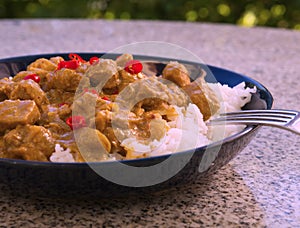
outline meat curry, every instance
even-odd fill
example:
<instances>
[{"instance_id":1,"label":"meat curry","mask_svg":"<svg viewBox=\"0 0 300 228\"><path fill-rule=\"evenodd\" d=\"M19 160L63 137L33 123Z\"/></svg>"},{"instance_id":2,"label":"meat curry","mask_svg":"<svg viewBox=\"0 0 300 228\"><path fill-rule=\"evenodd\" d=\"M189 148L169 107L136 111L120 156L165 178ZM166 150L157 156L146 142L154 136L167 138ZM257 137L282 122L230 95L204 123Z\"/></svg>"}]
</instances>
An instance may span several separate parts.
<instances>
[{"instance_id":1,"label":"meat curry","mask_svg":"<svg viewBox=\"0 0 300 228\"><path fill-rule=\"evenodd\" d=\"M169 62L160 77L145 75L142 71L142 63L133 59L133 55L127 54L120 55L116 60L93 57L88 60L84 60L78 55L70 53L68 61L59 56L48 59L40 58L28 65L26 70L14 75L10 78L4 78L0 80L0 158L4 158L43 161L49 161L58 143L64 149L68 149L76 162L95 161L105 160L105 158L91 155L87 157L83 156L78 147L75 132L88 144L92 146L94 138L88 135L96 135L97 140L104 146L108 158L112 155L120 159L128 159L132 158L126 149L121 144L117 133L122 131L122 118L115 128L112 123L113 109L119 95L125 90L132 91L133 84L139 82L139 90L131 94L126 92L129 97L147 91L151 96L132 104L127 121L129 125L129 131L138 138L161 138L161 131L157 130L153 120L158 124L161 120L170 121L177 115L171 101L173 99L175 103L184 106L186 102L192 102L197 105L206 121L219 109L219 104L215 95L207 86L203 77L199 78L194 81L190 80L189 73L183 65L177 62ZM172 94L167 94L168 99L164 99L166 92L159 78L172 83ZM85 104L91 100L95 101L94 109L90 112ZM83 115L73 115L75 106ZM184 91L185 97L178 90Z\"/></svg>"}]
</instances>

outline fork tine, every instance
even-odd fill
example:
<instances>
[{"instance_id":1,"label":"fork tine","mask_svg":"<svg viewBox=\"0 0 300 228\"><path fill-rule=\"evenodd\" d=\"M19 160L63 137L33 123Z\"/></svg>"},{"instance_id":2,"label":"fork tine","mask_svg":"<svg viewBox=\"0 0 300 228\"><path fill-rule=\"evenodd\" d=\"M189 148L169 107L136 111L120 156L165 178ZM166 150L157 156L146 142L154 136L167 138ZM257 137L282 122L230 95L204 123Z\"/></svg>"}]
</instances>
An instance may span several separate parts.
<instances>
[{"instance_id":1,"label":"fork tine","mask_svg":"<svg viewBox=\"0 0 300 228\"><path fill-rule=\"evenodd\" d=\"M220 118L233 119L241 118L258 119L266 119L271 120L275 119L284 121L288 121L293 119L296 115L275 114L263 113L259 113L261 114L246 112L248 113L230 113L221 115Z\"/></svg>"},{"instance_id":2,"label":"fork tine","mask_svg":"<svg viewBox=\"0 0 300 228\"><path fill-rule=\"evenodd\" d=\"M265 125L277 127L285 129L293 132L300 135L300 114L298 111L286 110L247 110L243 111L227 113L220 114L220 117L213 119L208 122L209 125L230 124L235 124L256 125Z\"/></svg>"},{"instance_id":3,"label":"fork tine","mask_svg":"<svg viewBox=\"0 0 300 228\"><path fill-rule=\"evenodd\" d=\"M292 118L299 113L297 111L289 110L244 110L242 111L236 112L224 113L220 115L222 116L237 115L242 114L240 115L249 114L257 115L274 116L279 116L283 117Z\"/></svg>"},{"instance_id":4,"label":"fork tine","mask_svg":"<svg viewBox=\"0 0 300 228\"><path fill-rule=\"evenodd\" d=\"M259 113L261 114L251 113L237 113L235 114L231 113L227 114L229 115L225 114L221 115L221 117L229 118L246 117L244 116L251 118L263 118L274 119L290 120L294 118L295 116L296 115L279 114Z\"/></svg>"},{"instance_id":5,"label":"fork tine","mask_svg":"<svg viewBox=\"0 0 300 228\"><path fill-rule=\"evenodd\" d=\"M234 124L251 125L262 125L279 126L285 126L286 122L280 122L265 120L259 120L261 121L253 120L228 120L224 121L218 120L212 120L212 121L207 124L210 125L215 125L230 124Z\"/></svg>"},{"instance_id":6,"label":"fork tine","mask_svg":"<svg viewBox=\"0 0 300 228\"><path fill-rule=\"evenodd\" d=\"M283 118L279 116L263 116L251 115L248 114L244 115L235 115L223 116L219 118L217 118L211 121L253 121L265 121L286 123L292 119L293 118Z\"/></svg>"},{"instance_id":7,"label":"fork tine","mask_svg":"<svg viewBox=\"0 0 300 228\"><path fill-rule=\"evenodd\" d=\"M293 119L297 114L298 113L294 111L284 110L244 110L246 111L233 112L221 114L219 118L212 120L213 123L219 122L236 123L242 123L253 124L257 123L264 124L274 124L283 126Z\"/></svg>"}]
</instances>

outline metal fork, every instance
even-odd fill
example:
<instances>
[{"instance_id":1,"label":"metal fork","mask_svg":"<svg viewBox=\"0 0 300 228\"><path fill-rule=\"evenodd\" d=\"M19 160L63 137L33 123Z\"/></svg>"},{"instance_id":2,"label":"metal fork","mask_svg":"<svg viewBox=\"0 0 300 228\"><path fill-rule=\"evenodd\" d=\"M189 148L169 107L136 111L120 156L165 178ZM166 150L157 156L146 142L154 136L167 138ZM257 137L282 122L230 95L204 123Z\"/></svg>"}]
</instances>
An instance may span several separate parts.
<instances>
[{"instance_id":1,"label":"metal fork","mask_svg":"<svg viewBox=\"0 0 300 228\"><path fill-rule=\"evenodd\" d=\"M225 113L220 115L220 117L213 119L209 122L210 125L223 124L236 124L257 125L265 125L270 126L277 127L288 130L299 135L300 135L300 112L291 110L286 110L274 109L272 110L248 110L237 112Z\"/></svg>"}]
</instances>

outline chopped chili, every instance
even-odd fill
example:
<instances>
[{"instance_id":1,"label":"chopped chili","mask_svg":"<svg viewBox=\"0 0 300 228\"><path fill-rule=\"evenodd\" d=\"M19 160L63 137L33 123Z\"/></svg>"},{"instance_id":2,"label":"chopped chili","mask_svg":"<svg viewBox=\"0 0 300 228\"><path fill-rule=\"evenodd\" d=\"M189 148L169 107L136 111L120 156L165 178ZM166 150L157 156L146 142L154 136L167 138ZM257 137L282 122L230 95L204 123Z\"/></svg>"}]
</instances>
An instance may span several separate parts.
<instances>
[{"instance_id":1,"label":"chopped chili","mask_svg":"<svg viewBox=\"0 0 300 228\"><path fill-rule=\"evenodd\" d=\"M132 60L128 61L125 65L125 69L124 67L125 71L126 71L131 74L137 74L141 72L143 68L143 66L141 62L137 60Z\"/></svg>"},{"instance_id":2,"label":"chopped chili","mask_svg":"<svg viewBox=\"0 0 300 228\"><path fill-rule=\"evenodd\" d=\"M27 80L29 80L30 79L36 82L37 83L41 82L40 81L40 77L36 74L30 74L26 76L22 79Z\"/></svg>"},{"instance_id":3,"label":"chopped chili","mask_svg":"<svg viewBox=\"0 0 300 228\"><path fill-rule=\"evenodd\" d=\"M71 60L75 60L81 62L81 63L85 63L86 62L80 55L73 53L71 53L68 55Z\"/></svg>"},{"instance_id":4,"label":"chopped chili","mask_svg":"<svg viewBox=\"0 0 300 228\"><path fill-rule=\"evenodd\" d=\"M94 89L84 88L83 93L83 94L88 92L93 94L98 95L98 93L96 89Z\"/></svg>"},{"instance_id":5,"label":"chopped chili","mask_svg":"<svg viewBox=\"0 0 300 228\"><path fill-rule=\"evenodd\" d=\"M85 127L87 126L85 118L82 116L72 116L66 119L66 124L73 130L79 129L80 128Z\"/></svg>"},{"instance_id":6,"label":"chopped chili","mask_svg":"<svg viewBox=\"0 0 300 228\"><path fill-rule=\"evenodd\" d=\"M80 63L78 60L70 60L68 61L60 61L58 65L57 70L59 70L63 68L73 69L77 69L79 67Z\"/></svg>"},{"instance_id":7,"label":"chopped chili","mask_svg":"<svg viewBox=\"0 0 300 228\"><path fill-rule=\"evenodd\" d=\"M65 105L70 105L68 103L64 103L64 102L57 105L60 107L61 107Z\"/></svg>"},{"instance_id":8,"label":"chopped chili","mask_svg":"<svg viewBox=\"0 0 300 228\"><path fill-rule=\"evenodd\" d=\"M110 101L109 97L105 96L103 96L102 99L108 101Z\"/></svg>"},{"instance_id":9,"label":"chopped chili","mask_svg":"<svg viewBox=\"0 0 300 228\"><path fill-rule=\"evenodd\" d=\"M95 63L99 62L99 58L95 56L93 58L92 56L89 60L89 62L91 65Z\"/></svg>"}]
</instances>

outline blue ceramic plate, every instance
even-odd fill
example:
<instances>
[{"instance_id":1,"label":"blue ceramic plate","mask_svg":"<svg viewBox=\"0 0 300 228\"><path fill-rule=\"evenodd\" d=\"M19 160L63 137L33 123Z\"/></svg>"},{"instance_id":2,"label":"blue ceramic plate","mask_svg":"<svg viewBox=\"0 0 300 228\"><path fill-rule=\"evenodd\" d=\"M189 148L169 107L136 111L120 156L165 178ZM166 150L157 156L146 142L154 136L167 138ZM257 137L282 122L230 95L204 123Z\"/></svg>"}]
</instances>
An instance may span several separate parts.
<instances>
[{"instance_id":1,"label":"blue ceramic plate","mask_svg":"<svg viewBox=\"0 0 300 228\"><path fill-rule=\"evenodd\" d=\"M123 196L165 190L169 188L187 184L199 177L208 180L210 175L233 159L251 140L255 135L259 127L257 126L247 126L244 130L222 141L190 151L180 152L172 155L172 159L167 163L167 167L162 168L158 171L163 175L165 171L177 166L184 161L182 168L168 179L153 185L144 186L140 183L138 178L135 186L127 186L107 180L105 176L98 175L98 172L114 170L119 168L119 162L115 161L94 163L93 164L79 163L59 163L41 162L5 159L0 159L0 181L9 187L12 192L20 193L25 192L44 197L108 197ZM216 80L222 84L227 84L232 87L242 82L246 82L247 86L251 87L256 86L258 90L256 94L253 94L251 102L244 107L244 109L271 109L273 101L272 96L268 90L258 82L248 77L227 70L212 66L203 66L198 63L183 61L179 61L184 63L202 67L207 71L208 75L206 78L210 83ZM7 77L25 69L27 65L39 58L49 58L55 56L61 56L67 59L68 54L64 53L55 53L51 54L24 56L5 59L0 60L0 78ZM169 159L169 155L141 159L122 161L121 164L135 168L155 166ZM166 59L155 57L135 56L135 59L167 62L171 59ZM102 53L79 53L84 59L88 59L93 56L101 57ZM120 177L130 178L131 173L126 173L126 169L119 172ZM108 54L105 58L111 57L114 60L119 54ZM210 157L215 151L219 151L214 156Z\"/></svg>"}]
</instances>

